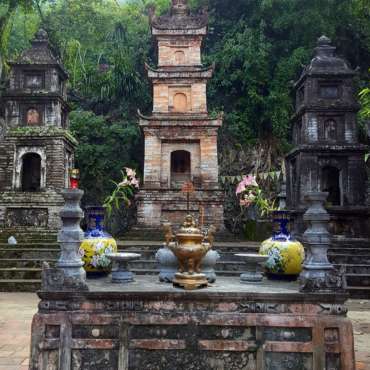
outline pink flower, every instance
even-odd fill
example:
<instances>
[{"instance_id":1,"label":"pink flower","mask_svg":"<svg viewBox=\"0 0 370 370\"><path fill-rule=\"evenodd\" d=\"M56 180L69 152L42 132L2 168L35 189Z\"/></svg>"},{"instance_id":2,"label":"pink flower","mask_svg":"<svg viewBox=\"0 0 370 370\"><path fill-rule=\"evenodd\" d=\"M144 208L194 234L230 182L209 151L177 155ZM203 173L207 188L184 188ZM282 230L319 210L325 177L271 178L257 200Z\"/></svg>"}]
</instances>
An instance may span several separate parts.
<instances>
[{"instance_id":1,"label":"pink flower","mask_svg":"<svg viewBox=\"0 0 370 370\"><path fill-rule=\"evenodd\" d=\"M136 171L130 168L126 167L125 166L125 170L126 172L128 177L135 178L136 175Z\"/></svg>"},{"instance_id":2,"label":"pink flower","mask_svg":"<svg viewBox=\"0 0 370 370\"><path fill-rule=\"evenodd\" d=\"M249 186L256 187L258 187L255 176L249 175L245 176L244 177L237 187L236 192L237 195L242 193L247 190L245 189Z\"/></svg>"}]
</instances>

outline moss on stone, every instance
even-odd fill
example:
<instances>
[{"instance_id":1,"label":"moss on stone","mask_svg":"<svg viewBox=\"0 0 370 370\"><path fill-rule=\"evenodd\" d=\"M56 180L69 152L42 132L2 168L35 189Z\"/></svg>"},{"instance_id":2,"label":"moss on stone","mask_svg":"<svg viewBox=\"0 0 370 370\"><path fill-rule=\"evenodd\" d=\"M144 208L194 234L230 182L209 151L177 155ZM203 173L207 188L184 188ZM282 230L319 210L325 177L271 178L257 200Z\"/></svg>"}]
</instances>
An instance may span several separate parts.
<instances>
[{"instance_id":1,"label":"moss on stone","mask_svg":"<svg viewBox=\"0 0 370 370\"><path fill-rule=\"evenodd\" d=\"M59 128L52 126L43 126L35 127L23 126L9 129L7 133L8 136L35 136L39 137L46 136L50 137L55 136L63 136L77 146L78 143L70 131L65 129Z\"/></svg>"}]
</instances>

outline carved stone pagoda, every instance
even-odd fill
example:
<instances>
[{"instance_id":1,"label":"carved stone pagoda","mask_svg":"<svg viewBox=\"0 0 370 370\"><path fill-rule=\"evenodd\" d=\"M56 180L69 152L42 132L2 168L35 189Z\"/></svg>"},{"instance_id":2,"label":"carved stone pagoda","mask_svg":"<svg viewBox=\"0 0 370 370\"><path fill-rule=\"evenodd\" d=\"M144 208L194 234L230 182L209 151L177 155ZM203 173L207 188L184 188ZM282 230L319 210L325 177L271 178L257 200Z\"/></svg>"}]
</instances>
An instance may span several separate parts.
<instances>
[{"instance_id":1,"label":"carved stone pagoda","mask_svg":"<svg viewBox=\"0 0 370 370\"><path fill-rule=\"evenodd\" d=\"M47 33L41 29L36 35L31 47L22 54L17 61L9 63L11 69L8 87L2 97L2 104L4 108L4 125L0 139L0 228L4 235L8 232L14 234L18 232L49 230L56 232L60 225L59 213L64 203L61 190L68 186L69 177L68 172L73 165L76 142L68 131L68 117L69 107L66 102L66 81L68 76L60 62L54 55L50 47Z\"/></svg>"},{"instance_id":2,"label":"carved stone pagoda","mask_svg":"<svg viewBox=\"0 0 370 370\"><path fill-rule=\"evenodd\" d=\"M359 109L354 90L353 81L355 73L342 58L338 57L335 53L336 48L331 45L331 41L323 35L318 41L314 57L310 63L304 70L300 78L295 84L296 98L296 112L294 117L293 140L295 147L287 156L287 208L293 211L295 220L295 233L300 234L304 232L303 214L307 206L304 197L306 193L314 191L327 192L328 196L326 207L330 215L330 232L334 235L339 235L347 237L366 237L369 233L369 210L366 204L367 183L366 168L364 158L367 147L359 143L357 134L356 115Z\"/></svg>"},{"instance_id":3,"label":"carved stone pagoda","mask_svg":"<svg viewBox=\"0 0 370 370\"><path fill-rule=\"evenodd\" d=\"M208 79L212 77L214 67L203 67L201 60L201 48L203 39L207 33L208 14L203 13L195 15L190 13L186 0L173 0L169 14L159 17L151 16L151 29L158 46L158 68L153 68L147 65L148 76L153 85L153 113L148 118L140 113L140 126L144 132L145 144L144 183L138 198L138 222L140 227L156 228L165 220L178 225L183 219L187 210L186 194L181 192L184 183L192 182L195 190L190 196L190 210L194 215L201 214L205 224L213 224L219 229L223 229L223 193L219 190L218 177L218 155L217 140L218 130L222 124L222 117L211 118L208 114L206 92Z\"/></svg>"}]
</instances>

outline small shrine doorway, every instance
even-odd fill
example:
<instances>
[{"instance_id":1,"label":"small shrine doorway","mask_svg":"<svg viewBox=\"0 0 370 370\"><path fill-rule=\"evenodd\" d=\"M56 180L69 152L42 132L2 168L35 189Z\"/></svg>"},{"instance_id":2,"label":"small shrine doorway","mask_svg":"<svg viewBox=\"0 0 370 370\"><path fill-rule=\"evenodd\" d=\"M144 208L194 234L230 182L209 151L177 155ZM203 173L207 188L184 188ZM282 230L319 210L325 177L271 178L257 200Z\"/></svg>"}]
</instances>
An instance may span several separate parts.
<instances>
[{"instance_id":1,"label":"small shrine doorway","mask_svg":"<svg viewBox=\"0 0 370 370\"><path fill-rule=\"evenodd\" d=\"M327 166L322 169L321 178L321 191L329 193L327 201L330 205L336 206L341 205L341 198L340 175L340 170L335 167L331 166Z\"/></svg>"},{"instance_id":2,"label":"small shrine doorway","mask_svg":"<svg viewBox=\"0 0 370 370\"><path fill-rule=\"evenodd\" d=\"M180 188L184 182L187 182L191 180L191 156L190 152L183 150L179 150L171 153L171 187Z\"/></svg>"},{"instance_id":3,"label":"small shrine doorway","mask_svg":"<svg viewBox=\"0 0 370 370\"><path fill-rule=\"evenodd\" d=\"M28 153L23 156L22 161L21 181L21 185L22 191L27 192L35 192L40 191L41 185L41 158L39 154L33 153Z\"/></svg>"}]
</instances>

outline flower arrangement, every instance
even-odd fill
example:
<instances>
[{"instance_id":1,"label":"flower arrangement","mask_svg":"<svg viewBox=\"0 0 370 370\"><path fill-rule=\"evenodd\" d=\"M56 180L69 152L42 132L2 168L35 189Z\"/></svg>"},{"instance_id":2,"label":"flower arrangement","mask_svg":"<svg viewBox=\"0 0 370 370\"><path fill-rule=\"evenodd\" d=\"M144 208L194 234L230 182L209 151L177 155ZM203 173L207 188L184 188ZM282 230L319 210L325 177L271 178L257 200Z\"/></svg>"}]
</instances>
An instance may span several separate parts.
<instances>
[{"instance_id":1,"label":"flower arrangement","mask_svg":"<svg viewBox=\"0 0 370 370\"><path fill-rule=\"evenodd\" d=\"M130 168L126 167L121 172L123 177L121 182L117 183L113 181L116 187L115 188L111 195L107 197L105 201L103 206L107 209L108 215L111 215L113 208L119 209L120 205L123 202L128 208L131 204L131 199L139 188L139 181L136 175L136 171Z\"/></svg>"},{"instance_id":2,"label":"flower arrangement","mask_svg":"<svg viewBox=\"0 0 370 370\"><path fill-rule=\"evenodd\" d=\"M247 208L255 204L260 211L262 217L269 214L276 209L275 206L275 201L271 201L265 197L262 190L259 186L256 180L256 177L252 175L248 175L243 177L242 181L238 185L236 189L236 194L239 198L239 203L242 208Z\"/></svg>"}]
</instances>

